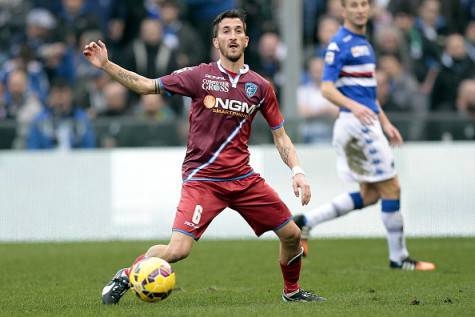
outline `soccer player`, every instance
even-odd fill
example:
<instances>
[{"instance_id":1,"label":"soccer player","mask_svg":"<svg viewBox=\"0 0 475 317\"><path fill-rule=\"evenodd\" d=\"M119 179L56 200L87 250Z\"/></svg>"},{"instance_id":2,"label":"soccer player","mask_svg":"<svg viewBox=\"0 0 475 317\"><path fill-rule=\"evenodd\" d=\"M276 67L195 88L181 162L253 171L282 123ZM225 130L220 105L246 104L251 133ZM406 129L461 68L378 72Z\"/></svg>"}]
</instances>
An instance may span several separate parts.
<instances>
[{"instance_id":1,"label":"soccer player","mask_svg":"<svg viewBox=\"0 0 475 317\"><path fill-rule=\"evenodd\" d=\"M339 195L329 203L307 213L295 216L294 220L302 230L302 243L306 254L307 248L307 241L311 228L321 223L344 215L352 211L372 205L381 200L382 221L386 229L389 252L389 266L394 269L411 270L435 270L435 264L410 259L406 246L403 228L403 219L400 209L400 187L393 161L393 156L385 133L393 145L400 145L403 141L399 131L393 126L376 100L375 55L372 47L365 37L368 18L370 11L370 4L368 0L342 0L344 23L327 47L324 58L325 62L321 87L323 95L334 104L340 107L340 114L334 125L333 142L337 151L337 167L339 175L344 179L359 182L359 191Z\"/></svg>"},{"instance_id":2,"label":"soccer player","mask_svg":"<svg viewBox=\"0 0 475 317\"><path fill-rule=\"evenodd\" d=\"M283 126L284 122L275 94L268 81L249 69L248 65L244 64L244 51L250 41L246 33L245 14L235 9L218 15L213 24L213 45L219 52L220 61L182 69L157 79L149 79L124 69L108 60L107 48L103 42L92 42L85 46L83 53L93 65L102 69L123 85L140 94L178 94L192 97L192 103L189 119L190 123L187 150L182 169L183 182L181 196L177 209L170 240L167 245L153 245L144 255L137 258L136 262L145 257L158 257L172 263L184 259L190 254L194 241L199 239L213 219L227 206L235 210L248 222L257 236L272 229L280 239L280 266L284 280L283 301L313 302L326 299L300 288L299 280L303 250L300 245L300 230L292 220L291 213L275 191L249 165L248 141L251 130L251 123L258 111L262 113L272 130L274 141L282 159L293 170L292 183L296 197L300 197L302 205L307 205L311 196L310 188L298 161L295 149ZM102 293L103 304L116 304L129 288L128 269L120 269L110 283L105 286Z\"/></svg>"}]
</instances>

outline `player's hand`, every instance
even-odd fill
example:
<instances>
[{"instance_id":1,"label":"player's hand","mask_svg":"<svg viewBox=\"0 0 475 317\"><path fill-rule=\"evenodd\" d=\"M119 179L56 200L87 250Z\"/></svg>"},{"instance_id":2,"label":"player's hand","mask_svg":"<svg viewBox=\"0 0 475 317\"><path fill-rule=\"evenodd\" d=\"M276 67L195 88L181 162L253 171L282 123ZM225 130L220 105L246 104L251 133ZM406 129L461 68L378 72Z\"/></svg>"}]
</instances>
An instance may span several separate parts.
<instances>
[{"instance_id":1,"label":"player's hand","mask_svg":"<svg viewBox=\"0 0 475 317\"><path fill-rule=\"evenodd\" d=\"M95 66L99 68L102 68L108 61L108 54L106 46L100 39L97 43L95 42L91 42L84 47L83 52L83 53L88 60Z\"/></svg>"},{"instance_id":2,"label":"player's hand","mask_svg":"<svg viewBox=\"0 0 475 317\"><path fill-rule=\"evenodd\" d=\"M387 123L387 124L383 126L383 129L387 136L388 136L390 143L390 144L395 145L402 145L403 143L403 139L398 130L398 129L391 124L389 123Z\"/></svg>"},{"instance_id":3,"label":"player's hand","mask_svg":"<svg viewBox=\"0 0 475 317\"><path fill-rule=\"evenodd\" d=\"M309 202L311 197L311 193L310 186L307 182L304 174L296 174L292 179L292 185L294 193L296 197L300 197L302 205L303 206L307 205Z\"/></svg>"},{"instance_id":4,"label":"player's hand","mask_svg":"<svg viewBox=\"0 0 475 317\"><path fill-rule=\"evenodd\" d=\"M376 114L370 109L369 108L359 104L357 104L357 105L353 107L352 112L363 125L372 125L377 119Z\"/></svg>"}]
</instances>

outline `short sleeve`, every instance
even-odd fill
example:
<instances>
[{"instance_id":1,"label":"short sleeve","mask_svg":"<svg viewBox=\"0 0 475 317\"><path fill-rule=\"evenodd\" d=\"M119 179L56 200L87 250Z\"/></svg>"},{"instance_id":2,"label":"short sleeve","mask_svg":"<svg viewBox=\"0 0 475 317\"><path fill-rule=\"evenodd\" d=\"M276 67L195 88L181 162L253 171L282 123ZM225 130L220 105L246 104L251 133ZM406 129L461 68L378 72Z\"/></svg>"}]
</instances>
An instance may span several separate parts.
<instances>
[{"instance_id":1,"label":"short sleeve","mask_svg":"<svg viewBox=\"0 0 475 317\"><path fill-rule=\"evenodd\" d=\"M335 82L338 80L340 72L344 64L345 54L343 48L339 46L336 42L331 42L328 46L324 54L324 67L323 71L322 82L327 81Z\"/></svg>"},{"instance_id":2,"label":"short sleeve","mask_svg":"<svg viewBox=\"0 0 475 317\"><path fill-rule=\"evenodd\" d=\"M279 104L275 93L273 89L270 84L266 83L265 87L264 96L263 103L262 101L261 111L265 119L272 130L278 129L283 126L284 122L284 118L279 108Z\"/></svg>"},{"instance_id":3,"label":"short sleeve","mask_svg":"<svg viewBox=\"0 0 475 317\"><path fill-rule=\"evenodd\" d=\"M156 79L156 83L157 87L162 94L170 95L177 94L193 98L200 91L198 85L200 81L201 65L200 66L188 67L183 68L172 73Z\"/></svg>"}]
</instances>

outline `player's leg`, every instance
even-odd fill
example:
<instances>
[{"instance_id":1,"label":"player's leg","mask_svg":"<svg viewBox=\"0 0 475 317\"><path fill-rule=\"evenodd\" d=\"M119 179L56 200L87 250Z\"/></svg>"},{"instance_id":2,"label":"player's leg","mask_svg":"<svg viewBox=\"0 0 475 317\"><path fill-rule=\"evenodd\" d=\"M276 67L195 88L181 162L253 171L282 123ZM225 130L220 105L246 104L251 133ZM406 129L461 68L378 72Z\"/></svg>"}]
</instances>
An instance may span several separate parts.
<instances>
[{"instance_id":1,"label":"player's leg","mask_svg":"<svg viewBox=\"0 0 475 317\"><path fill-rule=\"evenodd\" d=\"M181 260L187 257L191 251L193 244L193 240L198 240L204 232L214 217L224 209L226 205L215 193L215 189L211 183L200 182L198 183L185 183L182 188L181 199L176 213L172 235L170 241L167 245L156 245L151 247L145 255L141 255L134 261L133 265L145 257L152 256L159 257L171 263ZM108 304L116 304L127 291L130 288L129 277L130 268L125 268L118 271L111 280L104 288L102 294L103 303Z\"/></svg>"},{"instance_id":2,"label":"player's leg","mask_svg":"<svg viewBox=\"0 0 475 317\"><path fill-rule=\"evenodd\" d=\"M185 258L190 254L193 244L194 240L192 236L183 233L178 231L173 231L170 241L167 245L155 245L149 248L144 257L157 257L161 258L170 263L173 263L181 260Z\"/></svg>"},{"instance_id":3,"label":"player's leg","mask_svg":"<svg viewBox=\"0 0 475 317\"><path fill-rule=\"evenodd\" d=\"M304 248L304 256L308 255L308 241L311 229L322 223L345 215L354 210L356 210L375 204L379 199L379 194L376 188L370 183L360 183L360 192L345 193L335 197L328 203L324 204L313 210L307 213L294 216L294 220L302 231L302 245Z\"/></svg>"},{"instance_id":4,"label":"player's leg","mask_svg":"<svg viewBox=\"0 0 475 317\"><path fill-rule=\"evenodd\" d=\"M375 183L374 184L380 193L382 201L381 210L382 208L382 220L387 232L387 237L389 253L390 266L391 268L407 270L434 270L435 266L433 263L413 260L414 259L409 258L409 253L407 249L404 233L404 225L402 213L400 211L400 185L397 177L390 178L391 179Z\"/></svg>"},{"instance_id":5,"label":"player's leg","mask_svg":"<svg viewBox=\"0 0 475 317\"><path fill-rule=\"evenodd\" d=\"M279 260L284 282L284 288L282 298L286 301L321 301L325 298L315 295L300 288L299 284L302 250L300 246L300 230L291 219L291 214L288 208L275 191L258 175L254 175L242 180L228 183L229 188L234 187L240 195L234 195L229 207L239 212L252 228L258 237L265 232L272 230L276 233L280 240L280 255Z\"/></svg>"},{"instance_id":6,"label":"player's leg","mask_svg":"<svg viewBox=\"0 0 475 317\"><path fill-rule=\"evenodd\" d=\"M305 226L312 228L322 223L345 215L354 210L357 210L373 204L377 202L379 198L379 195L376 189L368 183L362 183L360 186L360 191L341 194L335 197L328 203L322 205L317 208L295 218L299 220L297 225L301 225L303 220Z\"/></svg>"},{"instance_id":7,"label":"player's leg","mask_svg":"<svg viewBox=\"0 0 475 317\"><path fill-rule=\"evenodd\" d=\"M170 263L176 262L187 257L191 251L193 244L193 237L177 231L173 231L170 241L167 245L155 245L149 248L145 254L136 258L131 267L122 269L117 272L109 283L103 288L102 295L102 300L104 304L117 304L123 295L127 292L130 287L129 277L130 271L135 264L145 258L150 257L159 257Z\"/></svg>"},{"instance_id":8,"label":"player's leg","mask_svg":"<svg viewBox=\"0 0 475 317\"><path fill-rule=\"evenodd\" d=\"M302 289L299 284L300 275L302 262L303 250L300 244L300 230L292 220L281 228L275 231L280 240L280 254L279 258L281 270L284 281L284 289L282 295L283 300L288 302L297 301L303 302L318 301L325 301L325 298Z\"/></svg>"}]
</instances>

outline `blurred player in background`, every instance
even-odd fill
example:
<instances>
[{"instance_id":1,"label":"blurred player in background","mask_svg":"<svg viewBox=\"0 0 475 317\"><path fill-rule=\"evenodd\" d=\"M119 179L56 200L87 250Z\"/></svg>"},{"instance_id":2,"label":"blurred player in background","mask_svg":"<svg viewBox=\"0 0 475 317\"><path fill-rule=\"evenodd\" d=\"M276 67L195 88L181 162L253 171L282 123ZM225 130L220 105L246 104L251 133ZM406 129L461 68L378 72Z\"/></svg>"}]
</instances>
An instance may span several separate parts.
<instances>
[{"instance_id":1,"label":"blurred player in background","mask_svg":"<svg viewBox=\"0 0 475 317\"><path fill-rule=\"evenodd\" d=\"M244 62L244 51L249 41L246 32L245 15L239 11L233 10L221 13L213 23L213 46L219 50L220 61L182 69L157 79L146 78L124 69L108 60L108 55L105 43L92 42L84 47L84 54L93 65L104 70L113 78L130 89L141 94L177 94L192 97L192 104L189 118L190 124L187 151L182 170L183 181L181 199L178 206L169 244L152 246L145 255L138 258L136 262L145 257L158 257L172 263L186 258L191 251L194 240L198 240L215 217L226 207L236 210L250 225L258 236L272 229L280 239L280 265L284 281L283 300L305 302L325 300L324 298L299 288L299 280L303 250L300 245L300 230L293 221L289 210L276 193L249 165L248 141L250 134L252 121L258 111L262 113L272 130L274 141L283 161L293 170L292 185L296 196L300 195L302 206L308 203L311 195L309 186L300 167L294 146L283 127L284 119L280 111L275 94L269 82L253 71ZM103 289L102 298L105 304L117 303L129 287L128 268L120 270Z\"/></svg>"},{"instance_id":2,"label":"blurred player in background","mask_svg":"<svg viewBox=\"0 0 475 317\"><path fill-rule=\"evenodd\" d=\"M359 182L360 191L342 194L334 198L331 202L305 214L295 216L294 220L302 230L302 243L307 253L307 240L311 229L321 223L344 215L352 211L372 205L381 200L382 220L387 232L387 238L389 250L389 266L394 269L411 270L435 270L435 264L410 259L406 246L403 227L403 219L400 209L400 187L394 164L393 155L384 132L392 144L399 145L403 143L400 133L391 123L376 100L375 54L371 45L366 38L366 26L370 12L370 4L368 0L342 0L344 23L327 47L322 82L322 94L331 102L340 107L340 114L334 126L333 141L337 151L337 166L339 174L343 179Z\"/></svg>"}]
</instances>

